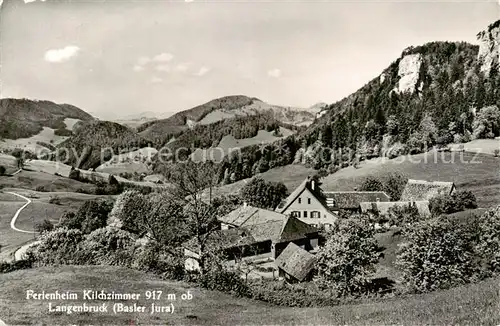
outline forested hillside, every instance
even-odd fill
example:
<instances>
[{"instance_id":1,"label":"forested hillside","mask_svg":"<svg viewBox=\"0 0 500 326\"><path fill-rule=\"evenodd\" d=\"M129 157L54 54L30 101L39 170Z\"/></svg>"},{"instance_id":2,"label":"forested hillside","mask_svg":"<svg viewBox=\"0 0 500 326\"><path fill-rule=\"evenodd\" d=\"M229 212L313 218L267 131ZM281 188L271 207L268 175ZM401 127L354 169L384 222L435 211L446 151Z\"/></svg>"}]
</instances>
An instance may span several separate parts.
<instances>
[{"instance_id":1,"label":"forested hillside","mask_svg":"<svg viewBox=\"0 0 500 326\"><path fill-rule=\"evenodd\" d=\"M79 126L72 136L57 147L58 159L70 165L84 169L95 168L102 164L101 160L106 161L110 159L113 154L132 151L138 148L146 147L149 143L137 134L134 130L114 122L104 121L92 121Z\"/></svg>"},{"instance_id":2,"label":"forested hillside","mask_svg":"<svg viewBox=\"0 0 500 326\"><path fill-rule=\"evenodd\" d=\"M493 138L500 135L500 76L498 72L498 45L500 20L489 26L487 30L478 34L479 46L461 42L433 42L405 49L400 57L378 76L354 93L336 103L330 105L327 112L303 132L262 148L257 146L244 149L242 161L228 158L221 166L221 182L224 175L232 175L234 180L245 178L276 166L286 165L294 162L331 172L364 159L383 155L391 157L420 152L435 145L466 142L481 138Z\"/></svg>"},{"instance_id":3,"label":"forested hillside","mask_svg":"<svg viewBox=\"0 0 500 326\"><path fill-rule=\"evenodd\" d=\"M45 127L56 129L63 129L67 126L63 123L65 118L72 118L87 121L93 120L92 116L84 111L74 106L67 104L58 104L48 101L41 101L22 99L5 98L0 100L0 138L14 139L23 138L28 138L39 133Z\"/></svg>"},{"instance_id":4,"label":"forested hillside","mask_svg":"<svg viewBox=\"0 0 500 326\"><path fill-rule=\"evenodd\" d=\"M306 126L311 124L315 119L316 114L321 108L316 108L304 109L276 106L268 104L258 99L240 95L234 95L216 99L188 110L182 111L166 119L148 122L138 127L138 130L143 137L152 141L157 147L161 147L173 138L178 138L185 133L189 134L183 138L193 138L193 133L189 131L195 127L216 124L223 124L225 120L237 119L238 123L242 123L246 118L253 120L252 116L268 116L271 121L267 124L272 124L276 122L288 125L301 126ZM244 135L240 136L233 134L236 138L246 138L248 133L243 131ZM202 134L206 134L203 128L199 128ZM210 137L210 146L214 139ZM222 135L223 136L231 133L229 132ZM207 129L213 129L211 126ZM249 122L253 125L253 121Z\"/></svg>"}]
</instances>

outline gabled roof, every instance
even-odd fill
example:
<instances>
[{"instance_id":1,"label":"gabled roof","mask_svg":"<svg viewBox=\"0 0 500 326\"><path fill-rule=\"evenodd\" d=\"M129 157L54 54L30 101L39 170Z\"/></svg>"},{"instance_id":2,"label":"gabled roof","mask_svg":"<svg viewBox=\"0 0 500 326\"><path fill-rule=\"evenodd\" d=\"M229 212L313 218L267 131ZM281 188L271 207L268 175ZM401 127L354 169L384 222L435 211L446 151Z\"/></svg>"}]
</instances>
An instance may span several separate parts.
<instances>
[{"instance_id":1,"label":"gabled roof","mask_svg":"<svg viewBox=\"0 0 500 326\"><path fill-rule=\"evenodd\" d=\"M252 244L258 242L247 230L238 228L232 228L234 229L218 230L211 233L208 237L206 244L208 247L215 246L221 249L226 249L238 247ZM198 243L196 238L192 238L183 244L183 248L184 247L193 251L198 251Z\"/></svg>"},{"instance_id":2,"label":"gabled roof","mask_svg":"<svg viewBox=\"0 0 500 326\"><path fill-rule=\"evenodd\" d=\"M312 270L316 261L316 257L305 250L301 248L295 244L291 242L275 260L276 265L290 275L299 281L303 281L306 277Z\"/></svg>"},{"instance_id":3,"label":"gabled roof","mask_svg":"<svg viewBox=\"0 0 500 326\"><path fill-rule=\"evenodd\" d=\"M359 208L360 203L365 202L370 202L383 201L387 202L390 201L390 197L384 192L373 192L365 191L367 192L347 191L338 191L334 192L325 192L326 201L327 205L331 208L340 209L355 209Z\"/></svg>"},{"instance_id":4,"label":"gabled roof","mask_svg":"<svg viewBox=\"0 0 500 326\"><path fill-rule=\"evenodd\" d=\"M401 197L401 201L425 201L430 199L435 196L444 194L449 195L453 190L455 186L453 182L445 182L433 181L417 180L409 179Z\"/></svg>"},{"instance_id":5,"label":"gabled roof","mask_svg":"<svg viewBox=\"0 0 500 326\"><path fill-rule=\"evenodd\" d=\"M361 213L367 213L376 211L379 215L388 215L390 209L394 207L402 207L410 205L415 205L418 211L421 216L426 216L430 215L429 205L429 201L418 201L414 202L406 201L400 201L396 202L364 202L360 203Z\"/></svg>"},{"instance_id":6,"label":"gabled roof","mask_svg":"<svg viewBox=\"0 0 500 326\"><path fill-rule=\"evenodd\" d=\"M309 177L308 177L284 200L279 204L275 211L282 213L303 193L307 188L323 206L328 210L325 201L324 197L320 188L318 187L315 191L311 187L311 182L316 182Z\"/></svg>"},{"instance_id":7,"label":"gabled roof","mask_svg":"<svg viewBox=\"0 0 500 326\"><path fill-rule=\"evenodd\" d=\"M220 219L222 221L235 221L232 217L238 217L235 223L239 224L236 228L232 228L224 230L219 230L209 235L208 243L214 244L224 249L267 241L271 241L276 243L306 238L309 235L318 232L316 228L293 217L280 214L276 212L249 206L245 206L243 210L241 207ZM189 249L196 249L196 240L192 239L183 245Z\"/></svg>"},{"instance_id":8,"label":"gabled roof","mask_svg":"<svg viewBox=\"0 0 500 326\"><path fill-rule=\"evenodd\" d=\"M283 221L286 217L286 216L277 212L259 208L251 206L242 206L237 209L232 211L228 214L218 219L220 222L238 227L248 225L263 223L271 221Z\"/></svg>"},{"instance_id":9,"label":"gabled roof","mask_svg":"<svg viewBox=\"0 0 500 326\"><path fill-rule=\"evenodd\" d=\"M306 178L287 198L280 203L276 209L276 211L280 212L280 213L286 210L296 199L307 187L310 180L309 178Z\"/></svg>"}]
</instances>

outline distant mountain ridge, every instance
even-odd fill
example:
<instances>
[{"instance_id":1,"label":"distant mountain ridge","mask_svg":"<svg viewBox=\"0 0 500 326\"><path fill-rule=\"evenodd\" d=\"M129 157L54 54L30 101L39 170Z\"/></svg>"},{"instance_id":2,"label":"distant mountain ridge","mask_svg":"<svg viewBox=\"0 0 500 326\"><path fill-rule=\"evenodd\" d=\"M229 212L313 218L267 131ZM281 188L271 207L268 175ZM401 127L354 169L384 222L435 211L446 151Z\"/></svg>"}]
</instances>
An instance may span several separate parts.
<instances>
[{"instance_id":1,"label":"distant mountain ridge","mask_svg":"<svg viewBox=\"0 0 500 326\"><path fill-rule=\"evenodd\" d=\"M66 127L63 121L66 118L78 119L84 121L90 121L95 119L90 114L70 104L57 104L52 101L23 99L5 98L0 100L0 137L9 139L28 138L37 134L43 130L43 126L55 129L62 129Z\"/></svg>"},{"instance_id":2,"label":"distant mountain ridge","mask_svg":"<svg viewBox=\"0 0 500 326\"><path fill-rule=\"evenodd\" d=\"M278 121L288 124L300 126L308 125L312 123L318 110L315 108L309 110L291 107L285 107L268 104L254 97L250 97L242 95L233 95L219 98L187 110L176 113L169 118L148 122L138 127L138 130L142 136L149 139L153 139L170 135L175 135L196 125L202 125L214 123L227 119L269 113Z\"/></svg>"}]
</instances>

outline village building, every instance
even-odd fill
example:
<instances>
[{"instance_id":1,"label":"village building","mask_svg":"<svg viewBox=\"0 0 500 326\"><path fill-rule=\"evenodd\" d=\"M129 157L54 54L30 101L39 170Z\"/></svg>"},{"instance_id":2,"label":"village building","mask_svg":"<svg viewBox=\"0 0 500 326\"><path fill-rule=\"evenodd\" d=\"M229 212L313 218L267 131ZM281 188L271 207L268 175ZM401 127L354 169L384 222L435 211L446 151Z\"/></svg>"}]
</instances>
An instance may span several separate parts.
<instances>
[{"instance_id":1,"label":"village building","mask_svg":"<svg viewBox=\"0 0 500 326\"><path fill-rule=\"evenodd\" d=\"M346 191L324 192L319 186L315 180L311 178L306 178L275 210L276 212L293 216L306 223L317 226L324 225L327 227L333 224L337 219L340 211L360 212L360 202L383 201L389 201L390 197L385 192L368 192Z\"/></svg>"},{"instance_id":2,"label":"village building","mask_svg":"<svg viewBox=\"0 0 500 326\"><path fill-rule=\"evenodd\" d=\"M410 202L427 201L436 196L441 195L449 195L453 194L456 190L455 184L452 182L430 181L409 179L401 197L401 201Z\"/></svg>"},{"instance_id":3,"label":"village building","mask_svg":"<svg viewBox=\"0 0 500 326\"><path fill-rule=\"evenodd\" d=\"M390 198L385 192L365 191L337 191L333 192L325 192L327 207L328 205L329 209L335 212L346 211L355 213L356 212L360 212L360 204L363 202L389 202Z\"/></svg>"},{"instance_id":4,"label":"village building","mask_svg":"<svg viewBox=\"0 0 500 326\"><path fill-rule=\"evenodd\" d=\"M278 257L275 262L278 269L279 277L284 279L290 283L294 283L306 281L310 281L312 279L314 267L317 259L314 255L303 249L293 243L289 243L283 252Z\"/></svg>"},{"instance_id":5,"label":"village building","mask_svg":"<svg viewBox=\"0 0 500 326\"><path fill-rule=\"evenodd\" d=\"M219 219L222 228L208 235L207 247L223 249L226 260L233 261L245 258L275 260L283 251L289 243L293 243L304 250L313 252L318 246L318 230L314 227L303 222L294 217L281 214L271 211L246 205ZM185 266L186 270L195 270L199 269L198 261L200 254L196 239L192 239L184 244Z\"/></svg>"},{"instance_id":6,"label":"village building","mask_svg":"<svg viewBox=\"0 0 500 326\"><path fill-rule=\"evenodd\" d=\"M400 201L396 202L364 202L360 203L360 207L361 213L368 214L375 214L380 216L389 217L391 208L396 208L394 207L402 208L410 206L410 205L416 207L420 216L424 217L426 216L430 216L429 201L418 201L414 202L406 201Z\"/></svg>"},{"instance_id":7,"label":"village building","mask_svg":"<svg viewBox=\"0 0 500 326\"><path fill-rule=\"evenodd\" d=\"M283 201L278 206L274 211L284 214L293 216L308 224L317 225L331 225L336 221L337 217L327 206L326 199L316 181L311 178L307 178Z\"/></svg>"}]
</instances>

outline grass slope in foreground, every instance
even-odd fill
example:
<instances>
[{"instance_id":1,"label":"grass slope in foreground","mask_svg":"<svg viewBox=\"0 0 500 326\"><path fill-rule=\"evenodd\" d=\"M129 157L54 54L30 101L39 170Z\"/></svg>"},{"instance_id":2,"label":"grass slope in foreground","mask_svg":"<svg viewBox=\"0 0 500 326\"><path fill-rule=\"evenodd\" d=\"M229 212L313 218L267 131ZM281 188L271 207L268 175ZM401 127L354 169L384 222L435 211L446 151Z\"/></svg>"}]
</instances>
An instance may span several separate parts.
<instances>
[{"instance_id":1,"label":"grass slope in foreground","mask_svg":"<svg viewBox=\"0 0 500 326\"><path fill-rule=\"evenodd\" d=\"M20 325L36 322L43 325L70 324L130 325L132 319L135 325L194 324L216 325L255 324L335 324L380 325L394 324L417 325L469 324L496 325L500 322L499 305L498 278L479 283L439 292L422 295L414 295L377 302L321 308L310 308L298 309L274 306L247 299L236 298L226 294L194 288L183 282L164 281L140 272L124 268L100 266L60 266L18 271L0 275L0 316L7 324ZM98 315L86 313L65 314L47 313L47 301L26 300L26 292L29 289L36 291L73 291L80 292L85 289L105 290L119 292L143 292L149 290L161 290L165 293L176 293L178 298L175 302L175 310L174 314L154 315L136 313L115 315L111 312ZM190 301L180 301L180 295L188 290L192 292L194 298ZM150 305L144 300L139 300L139 304ZM76 304L82 301L65 302ZM64 304L55 300L54 304Z\"/></svg>"}]
</instances>

